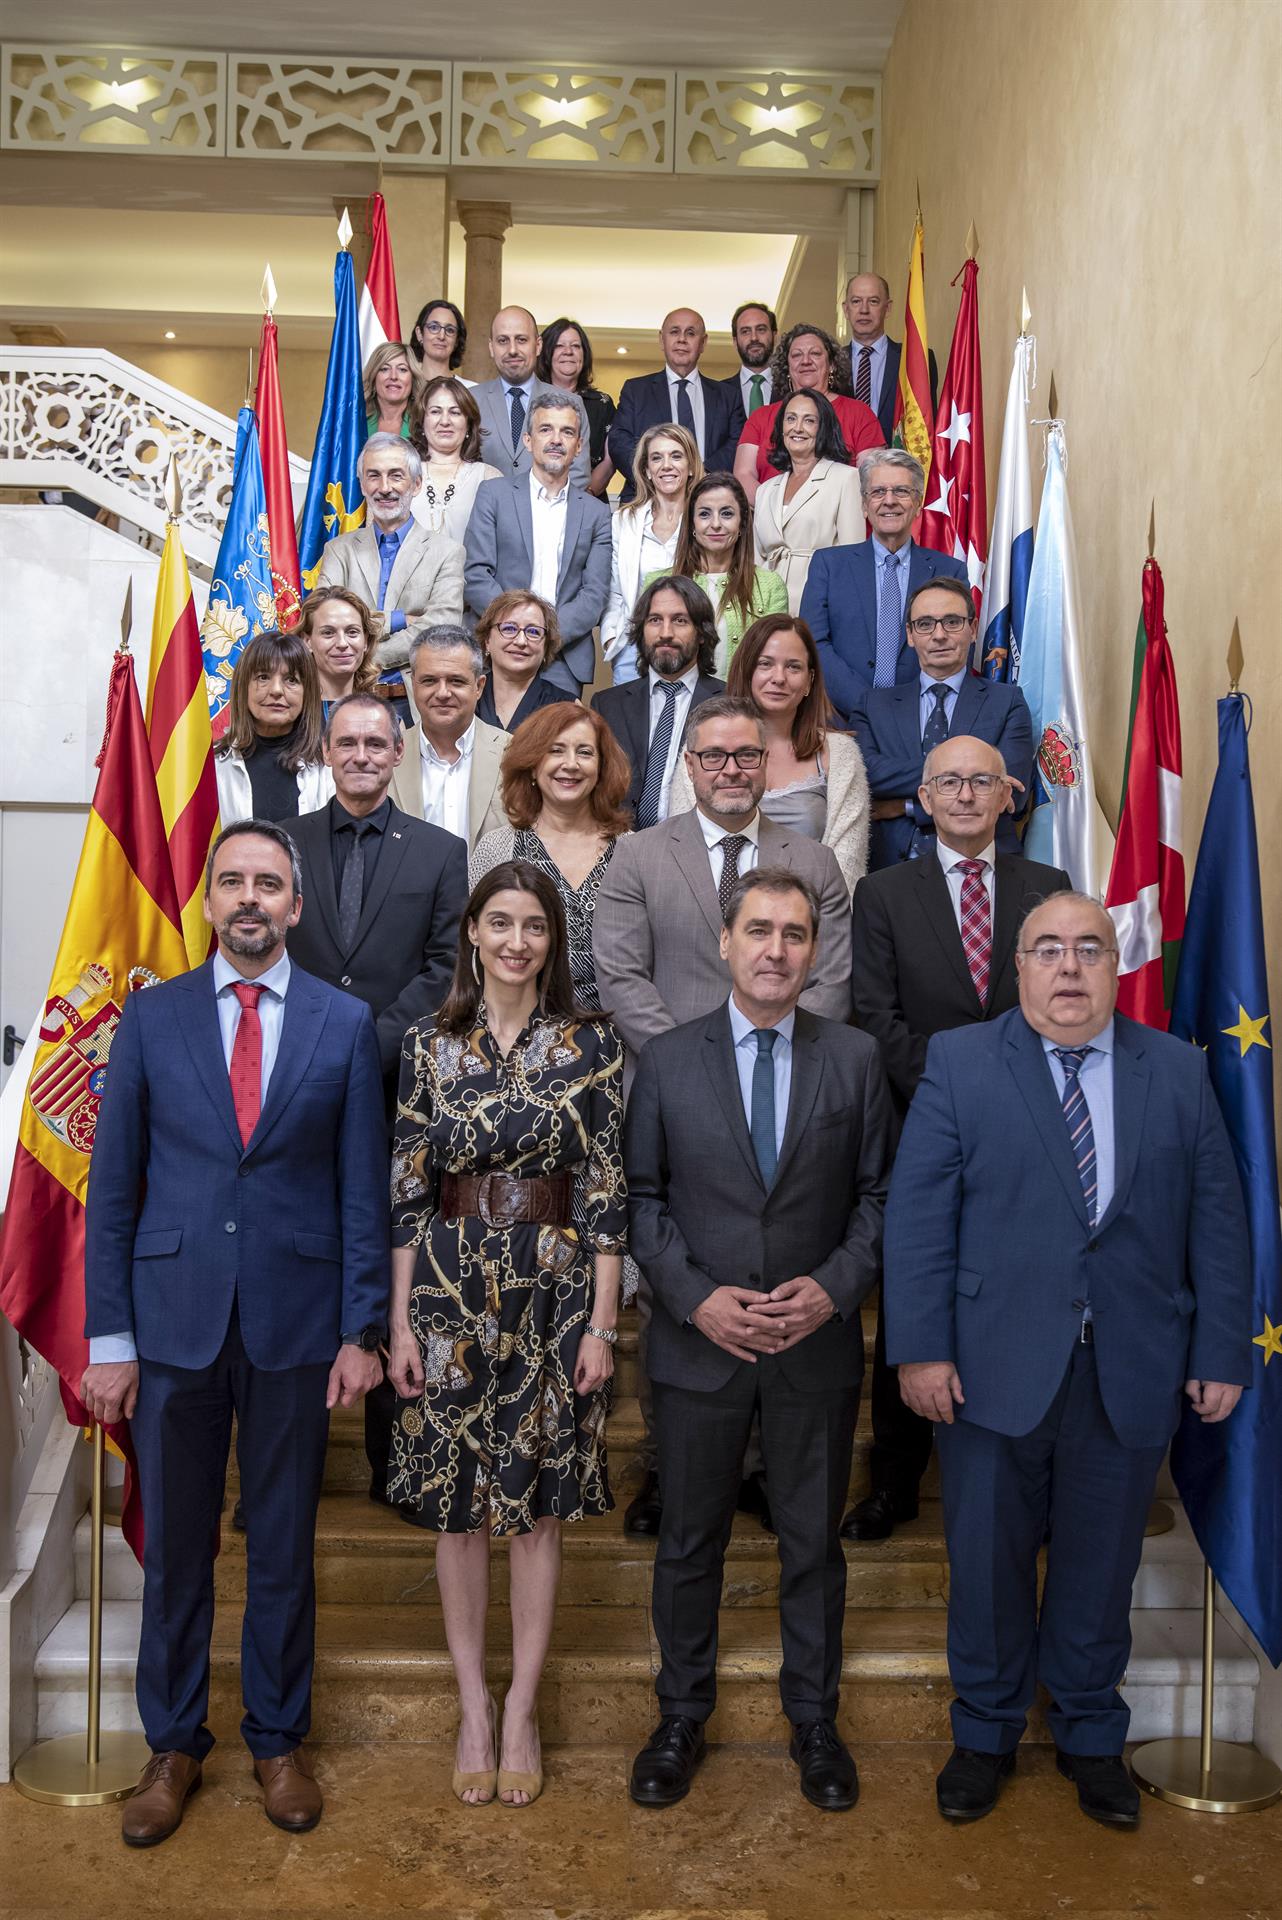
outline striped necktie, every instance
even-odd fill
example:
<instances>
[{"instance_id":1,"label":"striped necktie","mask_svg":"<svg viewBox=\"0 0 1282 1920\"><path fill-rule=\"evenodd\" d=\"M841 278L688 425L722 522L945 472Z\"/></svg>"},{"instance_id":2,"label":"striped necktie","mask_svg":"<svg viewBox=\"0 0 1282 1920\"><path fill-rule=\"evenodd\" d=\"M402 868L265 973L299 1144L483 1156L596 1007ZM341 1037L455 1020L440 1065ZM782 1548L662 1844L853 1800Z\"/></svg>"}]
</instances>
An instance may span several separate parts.
<instances>
[{"instance_id":1,"label":"striped necktie","mask_svg":"<svg viewBox=\"0 0 1282 1920\"><path fill-rule=\"evenodd\" d=\"M1089 1227L1096 1225L1098 1187L1095 1143L1090 1112L1079 1078L1086 1055L1094 1050L1090 1047L1053 1049L1064 1073L1064 1085L1061 1101L1075 1162L1081 1183Z\"/></svg>"}]
</instances>

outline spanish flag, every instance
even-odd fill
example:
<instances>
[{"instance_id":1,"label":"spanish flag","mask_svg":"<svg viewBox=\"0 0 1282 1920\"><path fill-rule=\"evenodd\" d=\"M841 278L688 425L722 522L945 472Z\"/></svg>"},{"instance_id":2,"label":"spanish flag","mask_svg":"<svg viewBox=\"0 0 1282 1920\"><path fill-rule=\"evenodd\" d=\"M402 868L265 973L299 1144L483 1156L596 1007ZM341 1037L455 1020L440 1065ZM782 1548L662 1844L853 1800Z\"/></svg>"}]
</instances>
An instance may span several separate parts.
<instances>
[{"instance_id":1,"label":"spanish flag","mask_svg":"<svg viewBox=\"0 0 1282 1920\"><path fill-rule=\"evenodd\" d=\"M25 1095L0 1247L0 1308L24 1340L58 1372L65 1409L73 1425L91 1424L78 1392L89 1354L84 1328L85 1198L98 1113L124 996L189 969L166 832L130 655L122 648L114 661L100 771L40 1030L40 1041ZM128 1422L109 1428L109 1437L130 1466L122 1525L135 1553L141 1554L141 1512L135 1496Z\"/></svg>"},{"instance_id":2,"label":"spanish flag","mask_svg":"<svg viewBox=\"0 0 1282 1920\"><path fill-rule=\"evenodd\" d=\"M218 800L212 752L212 733L203 654L187 565L176 522L169 521L157 584L146 705L146 729L190 966L201 964L208 955L211 935L203 914L203 875L209 848L218 828Z\"/></svg>"},{"instance_id":3,"label":"spanish flag","mask_svg":"<svg viewBox=\"0 0 1282 1920\"><path fill-rule=\"evenodd\" d=\"M919 206L916 216L911 250L898 388L895 405L893 439L921 463L927 483L930 477L934 425L929 372L929 360L924 283L924 230Z\"/></svg>"}]
</instances>

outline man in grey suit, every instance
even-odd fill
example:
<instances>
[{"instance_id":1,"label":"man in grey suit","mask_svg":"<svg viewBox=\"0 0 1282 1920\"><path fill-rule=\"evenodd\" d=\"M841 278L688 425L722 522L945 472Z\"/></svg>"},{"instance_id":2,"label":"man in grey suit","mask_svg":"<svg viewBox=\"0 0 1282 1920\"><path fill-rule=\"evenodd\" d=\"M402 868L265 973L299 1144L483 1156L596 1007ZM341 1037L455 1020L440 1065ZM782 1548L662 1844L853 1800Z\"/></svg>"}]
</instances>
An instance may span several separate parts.
<instances>
[{"instance_id":1,"label":"man in grey suit","mask_svg":"<svg viewBox=\"0 0 1282 1920\"><path fill-rule=\"evenodd\" d=\"M619 840L596 899L593 938L599 992L627 1046L629 1073L646 1041L684 1022L706 1015L724 1001L731 980L721 948L723 906L734 878L759 866L782 866L798 873L814 887L821 908L817 948L801 1002L807 1010L841 1022L849 1016L851 960L849 898L836 859L822 844L777 826L758 811L766 780L764 727L755 709L748 703L722 695L705 701L690 715L684 759L696 797L695 808ZM641 1347L641 1406L646 1430L641 1452L642 1488L625 1514L625 1529L648 1534L657 1532L661 1505L646 1366L650 1298L644 1268L637 1304ZM755 1469L750 1469L744 1498L765 1520L770 1515Z\"/></svg>"},{"instance_id":2,"label":"man in grey suit","mask_svg":"<svg viewBox=\"0 0 1282 1920\"><path fill-rule=\"evenodd\" d=\"M749 1428L758 1416L779 1537L783 1703L805 1797L823 1810L849 1810L859 1793L855 1764L836 1731L847 1569L837 1531L849 1475L863 1364L860 1306L878 1277L890 1131L889 1093L875 1040L797 1007L819 943L820 911L815 889L790 869L760 866L731 883L719 947L731 980L731 996L707 1015L653 1039L642 1052L627 1114L625 1140L632 1248L650 1278L655 1298L650 1348L663 1501L651 1610L663 1662L656 1681L661 1722L632 1767L630 1795L643 1806L668 1806L683 1797L704 1749L703 1727L715 1704L717 1628L725 1549Z\"/></svg>"},{"instance_id":3,"label":"man in grey suit","mask_svg":"<svg viewBox=\"0 0 1282 1920\"><path fill-rule=\"evenodd\" d=\"M534 375L543 339L532 314L522 307L505 307L494 316L488 346L499 377L473 386L471 394L481 412L481 458L509 479L530 472L531 459L524 435L534 398L550 389ZM585 487L590 477L589 454L590 430L585 408L576 394L569 397L580 418L580 446L571 465L570 482L575 489Z\"/></svg>"},{"instance_id":4,"label":"man in grey suit","mask_svg":"<svg viewBox=\"0 0 1282 1920\"><path fill-rule=\"evenodd\" d=\"M595 673L594 629L603 615L608 597L612 561L611 510L602 502L569 484L570 467L579 447L579 425L570 394L551 388L534 398L524 439L532 460L529 474L484 482L478 490L466 533L466 602L469 613L478 619L499 592L528 589L555 605L562 638L561 653L544 669L544 677L578 698Z\"/></svg>"},{"instance_id":5,"label":"man in grey suit","mask_svg":"<svg viewBox=\"0 0 1282 1920\"><path fill-rule=\"evenodd\" d=\"M485 686L484 658L477 643L461 626L428 628L411 641L410 690L418 718L405 734L404 751L392 774L391 796L395 804L408 814L457 836L471 849L483 835L508 825L501 798L501 763L511 736L479 719L476 710Z\"/></svg>"}]
</instances>

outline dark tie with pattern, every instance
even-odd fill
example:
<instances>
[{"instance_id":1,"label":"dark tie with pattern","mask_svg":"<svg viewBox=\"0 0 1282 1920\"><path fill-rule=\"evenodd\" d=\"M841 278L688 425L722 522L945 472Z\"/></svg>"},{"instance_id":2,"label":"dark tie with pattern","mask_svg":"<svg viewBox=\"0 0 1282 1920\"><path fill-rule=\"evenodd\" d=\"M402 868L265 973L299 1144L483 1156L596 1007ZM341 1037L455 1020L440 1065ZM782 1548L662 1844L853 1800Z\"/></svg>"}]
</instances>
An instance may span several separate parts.
<instances>
[{"instance_id":1,"label":"dark tie with pattern","mask_svg":"<svg viewBox=\"0 0 1282 1920\"><path fill-rule=\"evenodd\" d=\"M689 383L686 379L677 380L677 423L687 430L694 438L696 434L695 421L689 391Z\"/></svg>"},{"instance_id":2,"label":"dark tie with pattern","mask_svg":"<svg viewBox=\"0 0 1282 1920\"><path fill-rule=\"evenodd\" d=\"M947 698L952 689L945 683L932 686L930 690L935 701L935 706L928 716L922 735L923 758L935 747L943 743L948 736Z\"/></svg>"},{"instance_id":3,"label":"dark tie with pattern","mask_svg":"<svg viewBox=\"0 0 1282 1920\"><path fill-rule=\"evenodd\" d=\"M749 378L749 389L748 412L749 416L764 404L764 376L760 373L752 373Z\"/></svg>"},{"instance_id":4,"label":"dark tie with pattern","mask_svg":"<svg viewBox=\"0 0 1282 1920\"><path fill-rule=\"evenodd\" d=\"M773 1181L777 1164L775 1086L772 1051L779 1036L775 1029L755 1029L757 1053L753 1066L751 1090L751 1118L750 1131L755 1156L764 1183L768 1189Z\"/></svg>"},{"instance_id":5,"label":"dark tie with pattern","mask_svg":"<svg viewBox=\"0 0 1282 1920\"><path fill-rule=\"evenodd\" d=\"M518 455L521 449L526 410L524 395L520 387L509 388L511 431L511 448L514 456Z\"/></svg>"},{"instance_id":6,"label":"dark tie with pattern","mask_svg":"<svg viewBox=\"0 0 1282 1920\"><path fill-rule=\"evenodd\" d=\"M742 848L749 843L744 835L727 835L720 842L723 853L723 864L719 887L719 900L723 921L727 913L731 888L739 876L738 860Z\"/></svg>"},{"instance_id":7,"label":"dark tie with pattern","mask_svg":"<svg viewBox=\"0 0 1282 1920\"><path fill-rule=\"evenodd\" d=\"M991 959L991 913L988 894L983 877L987 862L969 858L956 863L963 877L960 898L960 928L966 960L981 1007L986 1006Z\"/></svg>"},{"instance_id":8,"label":"dark tie with pattern","mask_svg":"<svg viewBox=\"0 0 1282 1920\"><path fill-rule=\"evenodd\" d=\"M871 369L872 349L865 346L860 349L854 389L854 398L871 408Z\"/></svg>"},{"instance_id":9,"label":"dark tie with pattern","mask_svg":"<svg viewBox=\"0 0 1282 1920\"><path fill-rule=\"evenodd\" d=\"M666 703L659 716L648 753L642 790L636 810L636 828L640 830L654 826L658 820L664 777L674 729L676 698L680 687L675 683L659 687Z\"/></svg>"},{"instance_id":10,"label":"dark tie with pattern","mask_svg":"<svg viewBox=\"0 0 1282 1920\"><path fill-rule=\"evenodd\" d=\"M264 987L250 983L234 982L231 988L240 1003L242 1011L233 1042L229 1072L235 1115L243 1147L247 1146L259 1118L261 1106L262 1037L258 1006Z\"/></svg>"},{"instance_id":11,"label":"dark tie with pattern","mask_svg":"<svg viewBox=\"0 0 1282 1920\"><path fill-rule=\"evenodd\" d=\"M1083 1194L1089 1227L1096 1225L1098 1191L1096 1155L1091 1114L1078 1078L1085 1058L1092 1048L1054 1048L1064 1074L1064 1085L1061 1102Z\"/></svg>"},{"instance_id":12,"label":"dark tie with pattern","mask_svg":"<svg viewBox=\"0 0 1282 1920\"><path fill-rule=\"evenodd\" d=\"M360 823L344 832L350 835L350 845L342 872L339 906L340 934L344 953L350 952L355 942L363 904L365 868L364 838L371 830L367 823Z\"/></svg>"}]
</instances>

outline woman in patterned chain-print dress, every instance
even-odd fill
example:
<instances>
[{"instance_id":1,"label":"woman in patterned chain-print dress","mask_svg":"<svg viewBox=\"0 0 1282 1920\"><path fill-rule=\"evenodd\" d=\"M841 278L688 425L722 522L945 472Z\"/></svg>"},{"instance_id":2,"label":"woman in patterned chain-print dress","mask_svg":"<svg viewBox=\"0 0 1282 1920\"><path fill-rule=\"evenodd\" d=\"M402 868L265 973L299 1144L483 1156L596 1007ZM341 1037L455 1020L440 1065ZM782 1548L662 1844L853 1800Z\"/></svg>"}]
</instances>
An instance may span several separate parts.
<instances>
[{"instance_id":1,"label":"woman in patterned chain-print dress","mask_svg":"<svg viewBox=\"0 0 1282 1920\"><path fill-rule=\"evenodd\" d=\"M388 1498L437 1534L437 1577L462 1708L454 1792L468 1804L485 1804L497 1791L508 1804L527 1804L540 1790L537 1691L552 1626L560 1561L560 1524L612 1508L603 1447L612 1344L627 1216L621 1148L622 1046L609 1022L575 1006L561 901L548 876L527 863L495 866L477 885L465 911L453 985L441 1013L410 1028L403 1049L392 1175L393 1263L389 1374L402 1398L393 1435ZM491 1224L474 1214L449 1218L440 1206L441 1175L477 1176L502 1173L523 1181L571 1176L571 1225ZM514 1673L504 1708L502 1750L497 1755L494 1709L484 1683L490 1535L510 1535Z\"/></svg>"}]
</instances>

